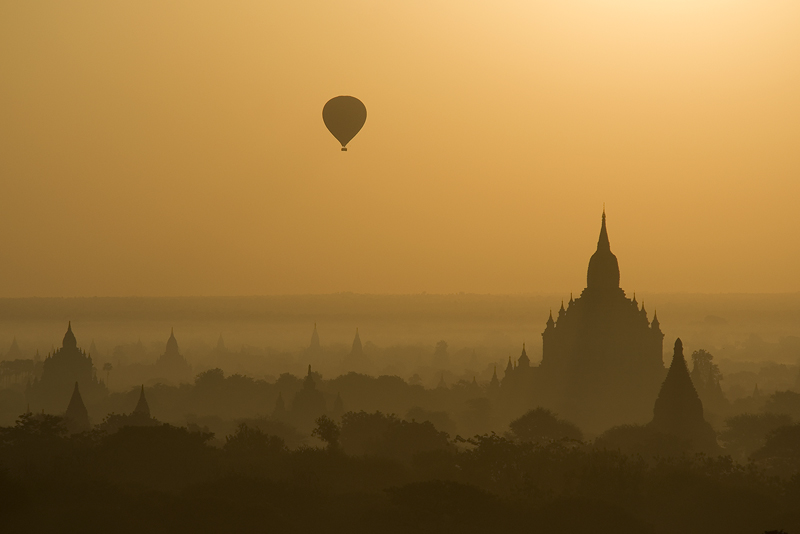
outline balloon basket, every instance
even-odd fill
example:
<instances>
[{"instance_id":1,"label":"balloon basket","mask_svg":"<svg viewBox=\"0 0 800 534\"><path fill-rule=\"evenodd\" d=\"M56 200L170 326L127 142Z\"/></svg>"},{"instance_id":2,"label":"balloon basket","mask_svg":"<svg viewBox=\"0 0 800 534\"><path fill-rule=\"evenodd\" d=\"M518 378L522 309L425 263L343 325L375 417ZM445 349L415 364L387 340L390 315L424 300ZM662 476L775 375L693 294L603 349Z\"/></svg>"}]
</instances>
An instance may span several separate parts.
<instances>
[{"instance_id":1,"label":"balloon basket","mask_svg":"<svg viewBox=\"0 0 800 534\"><path fill-rule=\"evenodd\" d=\"M341 150L342 151L347 151L347 148L346 147L342 147Z\"/></svg>"}]
</instances>

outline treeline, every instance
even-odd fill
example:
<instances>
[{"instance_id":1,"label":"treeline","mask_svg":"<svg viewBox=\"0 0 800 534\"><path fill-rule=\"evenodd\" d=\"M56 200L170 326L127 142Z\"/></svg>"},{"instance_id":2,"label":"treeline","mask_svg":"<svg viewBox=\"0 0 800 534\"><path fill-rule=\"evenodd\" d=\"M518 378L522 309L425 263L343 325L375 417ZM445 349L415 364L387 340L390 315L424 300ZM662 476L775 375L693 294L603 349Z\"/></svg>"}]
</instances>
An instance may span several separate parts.
<instances>
[{"instance_id":1,"label":"treeline","mask_svg":"<svg viewBox=\"0 0 800 534\"><path fill-rule=\"evenodd\" d=\"M453 440L429 422L410 421L382 413L348 412L337 420L324 416L317 419L314 434L326 446L289 448L283 439L244 422L217 447L210 445L212 434L169 425L99 427L81 434L67 435L60 417L24 414L13 427L0 428L0 497L3 532L390 532L717 533L800 532L800 425L783 426L768 436L758 463L741 464L730 458L683 454L657 457L623 452L607 443L580 441L579 431L542 410L515 421L506 437L493 434ZM784 476L773 476L764 468L779 464Z\"/></svg>"}]
</instances>

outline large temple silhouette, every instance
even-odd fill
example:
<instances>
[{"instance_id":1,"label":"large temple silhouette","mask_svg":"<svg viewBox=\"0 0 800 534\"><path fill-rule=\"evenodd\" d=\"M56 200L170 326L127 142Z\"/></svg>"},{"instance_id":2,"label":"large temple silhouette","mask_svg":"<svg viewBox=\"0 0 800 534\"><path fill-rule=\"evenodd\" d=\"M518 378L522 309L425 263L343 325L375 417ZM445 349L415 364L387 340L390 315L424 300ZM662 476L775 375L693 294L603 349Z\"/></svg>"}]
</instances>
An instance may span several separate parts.
<instances>
[{"instance_id":1,"label":"large temple silhouette","mask_svg":"<svg viewBox=\"0 0 800 534\"><path fill-rule=\"evenodd\" d=\"M97 378L91 355L78 347L77 340L72 330L70 321L62 342L62 347L47 356L43 362L41 378L33 380L27 392L28 400L35 409L44 409L49 412L54 412L63 408L63 399L68 397L78 383L85 398L91 402L106 395L106 387Z\"/></svg>"},{"instance_id":2,"label":"large temple silhouette","mask_svg":"<svg viewBox=\"0 0 800 534\"><path fill-rule=\"evenodd\" d=\"M191 379L191 367L184 357L180 353L177 341L174 335L174 329L171 329L171 333L166 345L165 352L156 360L155 369L158 378L178 383L187 382Z\"/></svg>"},{"instance_id":3,"label":"large temple silhouette","mask_svg":"<svg viewBox=\"0 0 800 534\"><path fill-rule=\"evenodd\" d=\"M648 422L651 416L651 409L665 375L663 360L663 336L656 315L650 323L643 304L640 308L635 298L628 298L620 285L620 272L617 258L611 251L604 211L596 250L589 260L586 287L578 298L571 297L567 306L562 305L555 320L551 312L542 335L542 360L538 367L530 367L524 349L517 366L507 368L503 386L510 385L507 397L528 403L532 402L550 408L589 431L600 431L615 424Z\"/></svg>"}]
</instances>

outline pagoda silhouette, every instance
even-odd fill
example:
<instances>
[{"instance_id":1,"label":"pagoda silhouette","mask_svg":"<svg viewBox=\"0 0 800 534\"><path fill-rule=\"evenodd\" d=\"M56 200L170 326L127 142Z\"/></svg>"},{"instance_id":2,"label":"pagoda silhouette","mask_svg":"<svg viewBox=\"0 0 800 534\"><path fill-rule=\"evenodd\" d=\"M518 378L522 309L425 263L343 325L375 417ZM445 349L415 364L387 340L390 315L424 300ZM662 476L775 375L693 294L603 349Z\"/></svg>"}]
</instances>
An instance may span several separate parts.
<instances>
[{"instance_id":1,"label":"pagoda silhouette","mask_svg":"<svg viewBox=\"0 0 800 534\"><path fill-rule=\"evenodd\" d=\"M326 414L326 404L324 396L320 391L316 389L316 383L312 374L311 365L308 365L308 373L303 383L303 387L296 393L292 403L291 412L291 417L294 424L301 428L313 428L314 420L321 415ZM282 405L282 396L278 395ZM276 404L276 411L278 407Z\"/></svg>"},{"instance_id":2,"label":"pagoda silhouette","mask_svg":"<svg viewBox=\"0 0 800 534\"><path fill-rule=\"evenodd\" d=\"M665 379L661 387L653 408L653 418L650 425L653 429L664 434L672 435L687 443L690 449L711 454L720 452L716 440L716 434L711 426L704 418L703 405L690 377L683 353L683 344L679 337L675 342L672 362Z\"/></svg>"},{"instance_id":3,"label":"pagoda silhouette","mask_svg":"<svg viewBox=\"0 0 800 534\"><path fill-rule=\"evenodd\" d=\"M75 384L79 384L84 397L90 404L105 396L107 392L105 387L97 378L91 355L80 349L70 323L63 339L61 348L48 355L43 362L41 378L33 381L27 391L28 401L37 409L43 409L51 413L59 411L63 405L63 399L75 392Z\"/></svg>"},{"instance_id":4,"label":"pagoda silhouette","mask_svg":"<svg viewBox=\"0 0 800 534\"><path fill-rule=\"evenodd\" d=\"M90 419L87 410L80 394L78 382L75 382L72 395L64 416L64 424L70 434L80 433L91 429Z\"/></svg>"},{"instance_id":5,"label":"pagoda silhouette","mask_svg":"<svg viewBox=\"0 0 800 534\"><path fill-rule=\"evenodd\" d=\"M620 272L617 258L611 251L604 209L597 247L589 262L586 287L577 299L570 298L567 308L562 304L556 319L550 314L542 334L543 346L542 361L538 367L529 369L527 356L524 351L516 368L507 369L505 381L516 375L527 374L531 377L524 381L534 401L555 411L588 431L600 431L616 424L648 422L651 416L651 408L665 374L663 359L663 335L656 315L650 321L643 303L640 307L635 297L628 298L620 285Z\"/></svg>"},{"instance_id":6,"label":"pagoda silhouette","mask_svg":"<svg viewBox=\"0 0 800 534\"><path fill-rule=\"evenodd\" d=\"M171 329L171 333L166 345L165 351L157 360L155 366L156 372L159 378L163 378L180 383L189 381L191 377L191 367L186 360L180 353L177 341L174 335L174 329Z\"/></svg>"}]
</instances>

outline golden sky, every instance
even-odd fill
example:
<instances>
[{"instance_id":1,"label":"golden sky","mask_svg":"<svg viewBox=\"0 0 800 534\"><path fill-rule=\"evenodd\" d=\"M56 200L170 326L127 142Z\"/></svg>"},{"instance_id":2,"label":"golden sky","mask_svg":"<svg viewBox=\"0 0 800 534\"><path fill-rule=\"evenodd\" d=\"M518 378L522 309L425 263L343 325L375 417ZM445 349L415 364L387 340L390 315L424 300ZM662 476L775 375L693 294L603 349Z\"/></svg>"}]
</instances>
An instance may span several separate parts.
<instances>
[{"instance_id":1,"label":"golden sky","mask_svg":"<svg viewBox=\"0 0 800 534\"><path fill-rule=\"evenodd\" d=\"M620 260L623 287L630 292L800 292L800 1L738 0L253 1L166 1L103 2L9 1L0 3L0 296L205 295L353 292L406 293L581 291L605 202L612 248ZM321 110L328 98L343 94L359 97L369 110L366 125L344 154L322 123Z\"/></svg>"}]
</instances>

